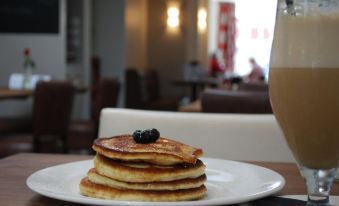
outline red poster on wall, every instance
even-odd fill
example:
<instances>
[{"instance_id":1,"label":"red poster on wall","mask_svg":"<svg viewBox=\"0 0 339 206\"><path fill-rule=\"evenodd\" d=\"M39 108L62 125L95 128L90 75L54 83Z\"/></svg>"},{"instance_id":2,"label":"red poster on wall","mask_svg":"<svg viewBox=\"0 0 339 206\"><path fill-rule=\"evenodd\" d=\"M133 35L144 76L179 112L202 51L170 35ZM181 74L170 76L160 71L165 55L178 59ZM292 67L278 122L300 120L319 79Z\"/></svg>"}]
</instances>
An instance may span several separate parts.
<instances>
[{"instance_id":1,"label":"red poster on wall","mask_svg":"<svg viewBox=\"0 0 339 206\"><path fill-rule=\"evenodd\" d=\"M233 71L234 69L234 65L235 43L236 28L235 9L235 4L233 3L219 3L219 18L218 37L218 53L220 54L224 61L226 71Z\"/></svg>"}]
</instances>

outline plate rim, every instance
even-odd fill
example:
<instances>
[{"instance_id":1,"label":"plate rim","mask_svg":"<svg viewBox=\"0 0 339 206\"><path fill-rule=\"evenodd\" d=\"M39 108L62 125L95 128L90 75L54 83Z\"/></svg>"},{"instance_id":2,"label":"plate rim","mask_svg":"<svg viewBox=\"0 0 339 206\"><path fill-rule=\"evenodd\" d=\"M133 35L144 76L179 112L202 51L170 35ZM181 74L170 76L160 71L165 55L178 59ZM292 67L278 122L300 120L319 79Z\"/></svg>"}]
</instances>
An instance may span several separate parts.
<instances>
[{"instance_id":1,"label":"plate rim","mask_svg":"<svg viewBox=\"0 0 339 206\"><path fill-rule=\"evenodd\" d=\"M159 206L157 205L166 206L173 206L186 205L184 206L222 205L238 204L269 196L278 192L285 186L286 182L285 178L282 175L275 171L265 167L246 162L216 158L204 157L200 158L203 162L216 161L226 162L234 164L243 165L247 167L253 167L261 170L265 170L275 176L280 183L279 185L269 190L254 194L247 195L240 201L236 198L227 198L227 203L225 198L211 199L207 200L187 201L163 202L152 202L130 201L121 201L101 199L88 197L84 196L80 198L78 197L70 196L64 195L66 194L52 193L51 191L38 188L31 184L33 178L43 172L47 170L52 170L57 167L83 163L93 161L93 159L76 161L65 163L55 165L38 170L29 175L26 180L26 186L33 191L40 195L59 200L63 201L67 201L75 203L79 203L89 205L104 205L121 206L132 205L137 206L142 205ZM83 200L86 199L86 201Z\"/></svg>"}]
</instances>

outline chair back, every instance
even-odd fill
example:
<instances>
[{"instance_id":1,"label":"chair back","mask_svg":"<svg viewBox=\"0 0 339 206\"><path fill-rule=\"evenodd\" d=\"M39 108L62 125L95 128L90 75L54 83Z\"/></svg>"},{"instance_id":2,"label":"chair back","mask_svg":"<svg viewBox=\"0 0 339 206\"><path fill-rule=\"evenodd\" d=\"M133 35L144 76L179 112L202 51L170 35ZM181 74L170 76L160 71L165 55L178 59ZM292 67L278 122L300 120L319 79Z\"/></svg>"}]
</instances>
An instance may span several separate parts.
<instances>
[{"instance_id":1,"label":"chair back","mask_svg":"<svg viewBox=\"0 0 339 206\"><path fill-rule=\"evenodd\" d=\"M269 99L267 92L247 91L227 91L219 89L210 89L203 92L201 96L202 111L208 113L246 113L259 114L272 113L272 111Z\"/></svg>"},{"instance_id":2,"label":"chair back","mask_svg":"<svg viewBox=\"0 0 339 206\"><path fill-rule=\"evenodd\" d=\"M125 83L126 87L125 104L126 108L142 108L143 104L142 97L142 90L141 79L139 74L137 70L133 68L128 68L125 72Z\"/></svg>"},{"instance_id":3,"label":"chair back","mask_svg":"<svg viewBox=\"0 0 339 206\"><path fill-rule=\"evenodd\" d=\"M54 135L63 136L67 133L71 116L74 93L74 87L70 82L66 81L52 81L50 82L40 82L38 83L34 92L33 117L33 131L34 135Z\"/></svg>"},{"instance_id":4,"label":"chair back","mask_svg":"<svg viewBox=\"0 0 339 206\"><path fill-rule=\"evenodd\" d=\"M113 109L104 109L101 113L99 132L99 137L110 137L123 134L131 134L137 129L157 128L162 136L204 149L204 157L213 157L233 160L256 161L265 161L292 162L294 159L283 137L283 135L276 120L272 114L218 114L196 113L168 112L122 109L115 108Z\"/></svg>"},{"instance_id":5,"label":"chair back","mask_svg":"<svg viewBox=\"0 0 339 206\"><path fill-rule=\"evenodd\" d=\"M100 113L103 108L111 107L115 107L117 106L120 88L120 84L117 78L103 78L98 81L97 89L96 92L97 92L96 97L94 101L94 120L97 122L99 119Z\"/></svg>"},{"instance_id":6,"label":"chair back","mask_svg":"<svg viewBox=\"0 0 339 206\"><path fill-rule=\"evenodd\" d=\"M240 85L239 83L238 90L241 91L257 91L268 92L268 84L264 83L241 83Z\"/></svg>"},{"instance_id":7,"label":"chair back","mask_svg":"<svg viewBox=\"0 0 339 206\"><path fill-rule=\"evenodd\" d=\"M152 69L150 69L145 72L144 81L145 79L145 86L147 94L147 100L150 101L154 101L159 99L160 98L158 74L156 70Z\"/></svg>"},{"instance_id":8,"label":"chair back","mask_svg":"<svg viewBox=\"0 0 339 206\"><path fill-rule=\"evenodd\" d=\"M92 87L93 85L97 84L97 83L101 77L101 65L100 58L96 56L94 56L92 57L91 66L91 83Z\"/></svg>"}]
</instances>

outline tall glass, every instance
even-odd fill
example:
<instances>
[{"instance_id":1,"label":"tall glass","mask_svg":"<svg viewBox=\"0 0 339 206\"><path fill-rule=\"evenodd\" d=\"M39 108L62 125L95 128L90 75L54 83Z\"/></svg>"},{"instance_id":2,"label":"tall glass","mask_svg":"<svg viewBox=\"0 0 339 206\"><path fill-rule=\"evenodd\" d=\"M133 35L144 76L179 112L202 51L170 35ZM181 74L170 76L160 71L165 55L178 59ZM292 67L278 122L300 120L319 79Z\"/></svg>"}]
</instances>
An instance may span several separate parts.
<instances>
[{"instance_id":1,"label":"tall glass","mask_svg":"<svg viewBox=\"0 0 339 206\"><path fill-rule=\"evenodd\" d=\"M278 0L276 23L270 63L269 84L269 92L274 113L283 131L288 144L298 163L301 172L306 181L308 196L308 205L329 205L329 195L339 160L339 0Z\"/></svg>"}]
</instances>

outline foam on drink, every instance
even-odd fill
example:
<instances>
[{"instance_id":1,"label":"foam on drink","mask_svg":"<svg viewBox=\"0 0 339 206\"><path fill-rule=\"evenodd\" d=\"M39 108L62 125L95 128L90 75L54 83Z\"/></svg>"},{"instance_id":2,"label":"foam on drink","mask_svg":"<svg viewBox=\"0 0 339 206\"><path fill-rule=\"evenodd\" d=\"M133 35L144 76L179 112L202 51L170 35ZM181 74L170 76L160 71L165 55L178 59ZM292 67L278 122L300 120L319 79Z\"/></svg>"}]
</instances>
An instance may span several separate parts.
<instances>
[{"instance_id":1,"label":"foam on drink","mask_svg":"<svg viewBox=\"0 0 339 206\"><path fill-rule=\"evenodd\" d=\"M310 14L306 16L301 16L280 15L277 19L278 23L275 32L271 61L271 67L278 68L338 68L339 64L339 13L333 13L329 14Z\"/></svg>"},{"instance_id":2,"label":"foam on drink","mask_svg":"<svg viewBox=\"0 0 339 206\"><path fill-rule=\"evenodd\" d=\"M298 16L282 15L277 18L278 23L275 32L275 37L272 50L270 66L270 96L273 110L282 129L289 145L299 163L310 168L317 169L324 169L337 167L339 159L339 13L321 14L313 14L307 16L297 15Z\"/></svg>"}]
</instances>

